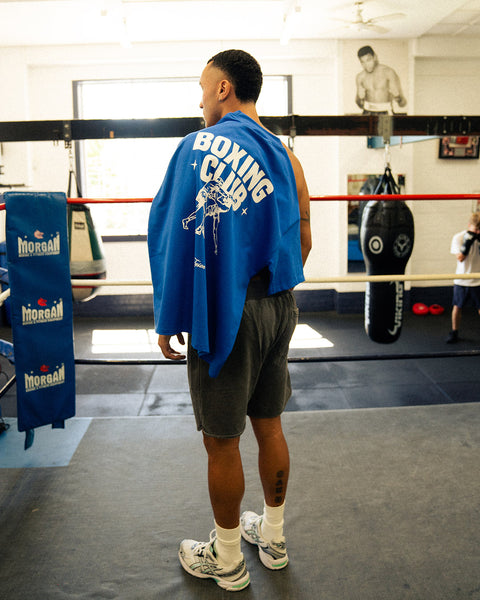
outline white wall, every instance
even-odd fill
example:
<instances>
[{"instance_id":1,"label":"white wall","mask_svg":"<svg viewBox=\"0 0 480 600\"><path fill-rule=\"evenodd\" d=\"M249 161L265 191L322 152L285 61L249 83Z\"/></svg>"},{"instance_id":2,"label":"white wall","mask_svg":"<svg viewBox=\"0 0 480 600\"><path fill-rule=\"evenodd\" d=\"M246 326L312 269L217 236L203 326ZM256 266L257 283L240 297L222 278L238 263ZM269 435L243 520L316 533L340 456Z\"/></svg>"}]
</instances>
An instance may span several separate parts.
<instances>
[{"instance_id":1,"label":"white wall","mask_svg":"<svg viewBox=\"0 0 480 600\"><path fill-rule=\"evenodd\" d=\"M436 50L425 44L416 44L415 71L415 113L427 115L480 115L480 79L478 75L480 64L479 49L470 44L466 46L464 56L449 44L442 44ZM476 208L473 200L458 201L416 202L413 209L416 229L415 249L412 258L412 273L452 273L455 268L455 258L449 253L452 234L465 228L469 214ZM413 184L415 193L480 193L480 160L448 160L438 158L439 140L418 143L413 147L414 172ZM417 284L421 287L430 284L426 283Z\"/></svg>"},{"instance_id":2,"label":"white wall","mask_svg":"<svg viewBox=\"0 0 480 600\"><path fill-rule=\"evenodd\" d=\"M139 77L199 76L207 58L225 47L220 41L170 44L144 44L125 49L118 46L67 46L0 49L0 74L3 84L3 100L0 104L0 121L16 120L73 119L72 81L77 79ZM476 75L480 66L480 42L456 40L455 44L432 42L381 41L373 43L381 59L398 60L406 90L409 114L480 114L480 81ZM352 59L352 51L369 41L313 41L291 42L286 48L274 42L237 42L235 46L243 48L258 57L265 74L293 74L293 112L304 115L340 114L359 111L352 107L352 91L346 83L359 67ZM295 139L295 151L302 162L312 196L346 193L347 175L351 173L382 172L384 167L384 151L367 149L365 137L335 138L319 136ZM450 161L438 159L438 140L391 148L392 171L406 174L406 193L472 192L480 190L479 161ZM469 202L417 203L411 206L415 216L416 236L414 252L409 265L411 272L451 272L455 265L448 253L451 235L463 227L473 204ZM67 152L62 143L3 143L1 162L5 167L0 182L26 183L28 189L66 191L69 165ZM312 202L313 249L306 268L307 277L345 275L347 268L347 228L346 203ZM106 244L108 277L116 279L137 279L139 273L148 275L148 262L144 244L132 245L127 248ZM336 286L341 292L362 289L362 284L344 284ZM311 284L303 287L332 287L332 284ZM115 292L122 293L139 291L126 288ZM125 254L130 260L117 260Z\"/></svg>"}]
</instances>

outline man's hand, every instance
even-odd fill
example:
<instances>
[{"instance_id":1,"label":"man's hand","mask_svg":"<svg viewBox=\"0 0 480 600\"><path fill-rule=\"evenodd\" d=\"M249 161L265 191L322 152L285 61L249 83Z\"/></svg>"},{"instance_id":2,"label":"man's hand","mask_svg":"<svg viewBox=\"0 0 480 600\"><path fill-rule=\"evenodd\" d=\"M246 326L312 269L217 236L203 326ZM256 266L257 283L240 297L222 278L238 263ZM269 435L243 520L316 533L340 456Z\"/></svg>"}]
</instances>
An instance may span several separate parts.
<instances>
[{"instance_id":1,"label":"man's hand","mask_svg":"<svg viewBox=\"0 0 480 600\"><path fill-rule=\"evenodd\" d=\"M170 340L172 336L168 335L159 335L158 340L158 344L165 358L173 360L182 360L186 358L186 356L173 349L170 344ZM185 344L184 338L182 333L177 333L176 337L178 341L181 345Z\"/></svg>"}]
</instances>

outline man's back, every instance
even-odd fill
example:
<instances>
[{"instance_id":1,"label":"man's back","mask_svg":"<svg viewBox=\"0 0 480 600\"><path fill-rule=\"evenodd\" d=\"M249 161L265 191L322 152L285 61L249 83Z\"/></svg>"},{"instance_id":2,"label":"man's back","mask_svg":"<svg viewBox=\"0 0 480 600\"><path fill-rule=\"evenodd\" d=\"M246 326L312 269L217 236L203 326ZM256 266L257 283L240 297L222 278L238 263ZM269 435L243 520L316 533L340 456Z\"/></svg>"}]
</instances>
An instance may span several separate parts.
<instances>
[{"instance_id":1,"label":"man's back","mask_svg":"<svg viewBox=\"0 0 480 600\"><path fill-rule=\"evenodd\" d=\"M231 351L241 317L247 287L250 279L264 267L268 267L270 274L269 294L274 294L293 287L304 279L300 240L300 220L296 184L291 162L286 150L278 139L242 112L228 114L213 126L185 138L177 151L175 162L181 169L171 169L153 204L149 228L150 253L155 258L152 273L155 291L155 318L157 331L179 328L192 334L192 344L211 365L215 373ZM157 276L169 282L168 286L159 286ZM174 245L164 244L164 238L178 240ZM171 271L165 278L165 269ZM177 302L181 294L183 303ZM168 221L168 231L163 227Z\"/></svg>"}]
</instances>

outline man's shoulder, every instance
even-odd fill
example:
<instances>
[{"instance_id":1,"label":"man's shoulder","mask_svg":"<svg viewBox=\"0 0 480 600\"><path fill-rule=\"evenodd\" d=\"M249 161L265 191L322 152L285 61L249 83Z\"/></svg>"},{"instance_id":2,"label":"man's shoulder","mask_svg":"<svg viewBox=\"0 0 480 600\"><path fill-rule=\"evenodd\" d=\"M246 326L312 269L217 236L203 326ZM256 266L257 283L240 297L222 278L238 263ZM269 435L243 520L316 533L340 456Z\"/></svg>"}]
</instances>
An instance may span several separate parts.
<instances>
[{"instance_id":1,"label":"man's shoulder","mask_svg":"<svg viewBox=\"0 0 480 600\"><path fill-rule=\"evenodd\" d=\"M186 135L182 139L179 144L179 147L183 147L191 145L193 145L197 136L200 132L205 131L206 130L197 130L192 132L191 132Z\"/></svg>"},{"instance_id":2,"label":"man's shoulder","mask_svg":"<svg viewBox=\"0 0 480 600\"><path fill-rule=\"evenodd\" d=\"M380 65L377 65L377 73L381 74L385 76L389 76L395 74L395 70L391 67L387 65L382 64L378 64Z\"/></svg>"},{"instance_id":3,"label":"man's shoulder","mask_svg":"<svg viewBox=\"0 0 480 600\"><path fill-rule=\"evenodd\" d=\"M232 128L232 123L224 117L223 119L219 121L215 124L201 129L196 130L187 134L180 142L179 146L193 146L198 137L211 138L224 132ZM233 124L237 128L240 126L237 123Z\"/></svg>"}]
</instances>

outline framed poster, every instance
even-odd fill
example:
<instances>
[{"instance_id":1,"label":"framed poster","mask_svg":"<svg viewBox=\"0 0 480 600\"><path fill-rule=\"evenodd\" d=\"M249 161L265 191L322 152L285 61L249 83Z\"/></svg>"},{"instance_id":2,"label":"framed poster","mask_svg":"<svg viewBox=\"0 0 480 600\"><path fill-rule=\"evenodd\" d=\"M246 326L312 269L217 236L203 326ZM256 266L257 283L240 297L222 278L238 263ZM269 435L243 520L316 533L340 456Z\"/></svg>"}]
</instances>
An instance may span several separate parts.
<instances>
[{"instance_id":1,"label":"framed poster","mask_svg":"<svg viewBox=\"0 0 480 600\"><path fill-rule=\"evenodd\" d=\"M439 158L446 159L479 159L479 136L445 136L440 139L439 148Z\"/></svg>"},{"instance_id":2,"label":"framed poster","mask_svg":"<svg viewBox=\"0 0 480 600\"><path fill-rule=\"evenodd\" d=\"M343 81L344 99L343 106L345 114L362 114L366 115L395 114L407 114L408 78L408 46L406 42L393 40L377 40L344 40L342 44L343 50Z\"/></svg>"}]
</instances>

